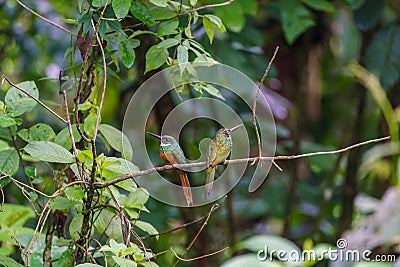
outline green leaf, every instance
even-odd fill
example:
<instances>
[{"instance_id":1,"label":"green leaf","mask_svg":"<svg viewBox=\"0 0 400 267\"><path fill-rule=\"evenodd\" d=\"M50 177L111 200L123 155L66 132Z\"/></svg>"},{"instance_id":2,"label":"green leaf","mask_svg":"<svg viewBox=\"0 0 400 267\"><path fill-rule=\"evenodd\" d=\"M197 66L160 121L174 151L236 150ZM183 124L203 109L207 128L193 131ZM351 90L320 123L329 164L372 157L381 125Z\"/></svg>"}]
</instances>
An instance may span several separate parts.
<instances>
[{"instance_id":1,"label":"green leaf","mask_svg":"<svg viewBox=\"0 0 400 267\"><path fill-rule=\"evenodd\" d=\"M127 136L118 129L113 127L113 126L105 124L100 124L99 129L100 132L104 137L112 148L119 152L121 152L124 158L130 161L133 157L133 153L132 146Z\"/></svg>"},{"instance_id":2,"label":"green leaf","mask_svg":"<svg viewBox=\"0 0 400 267\"><path fill-rule=\"evenodd\" d=\"M302 2L303 2L309 6L317 10L324 11L330 13L334 13L335 9L335 7L331 3L326 0L302 0Z\"/></svg>"},{"instance_id":3,"label":"green leaf","mask_svg":"<svg viewBox=\"0 0 400 267\"><path fill-rule=\"evenodd\" d=\"M135 58L135 53L134 48L131 44L131 42L127 39L124 40L119 42L118 43L118 54L121 61L125 66L126 68L130 68L134 64Z\"/></svg>"},{"instance_id":4,"label":"green leaf","mask_svg":"<svg viewBox=\"0 0 400 267\"><path fill-rule=\"evenodd\" d=\"M84 131L88 136L89 138L93 138L96 130L97 117L97 113L93 111L92 110L86 118L85 118L83 127Z\"/></svg>"},{"instance_id":5,"label":"green leaf","mask_svg":"<svg viewBox=\"0 0 400 267\"><path fill-rule=\"evenodd\" d=\"M152 16L149 9L139 0L135 0L137 1L133 1L131 4L130 10L133 15L134 16L139 20L148 25L152 25L156 22L155 21Z\"/></svg>"},{"instance_id":6,"label":"green leaf","mask_svg":"<svg viewBox=\"0 0 400 267\"><path fill-rule=\"evenodd\" d=\"M26 177L32 178L36 176L36 167L34 166L26 166L24 170L26 175L28 176Z\"/></svg>"},{"instance_id":7,"label":"green leaf","mask_svg":"<svg viewBox=\"0 0 400 267\"><path fill-rule=\"evenodd\" d=\"M154 46L150 47L146 54L146 62L145 75L148 71L153 70L158 68L164 64L169 55L167 49L161 49L156 46L158 45L152 45Z\"/></svg>"},{"instance_id":8,"label":"green leaf","mask_svg":"<svg viewBox=\"0 0 400 267\"><path fill-rule=\"evenodd\" d=\"M116 264L121 267L136 267L137 265L137 263L131 260L120 257L114 256L112 256L113 259Z\"/></svg>"},{"instance_id":9,"label":"green leaf","mask_svg":"<svg viewBox=\"0 0 400 267\"><path fill-rule=\"evenodd\" d=\"M226 30L226 29L220 18L214 15L207 14L203 16L208 19L214 26L217 30L221 32L225 32Z\"/></svg>"},{"instance_id":10,"label":"green leaf","mask_svg":"<svg viewBox=\"0 0 400 267\"><path fill-rule=\"evenodd\" d=\"M398 45L400 41L400 26L392 26L384 28L375 35L367 48L365 60L366 67L372 72L379 77L383 88L387 91L398 82L400 77L399 66L398 62L400 62L400 50L398 49Z\"/></svg>"},{"instance_id":11,"label":"green leaf","mask_svg":"<svg viewBox=\"0 0 400 267\"><path fill-rule=\"evenodd\" d=\"M140 208L148 201L149 195L149 194L145 189L141 188L137 188L136 190L130 192L124 204L124 206L125 206L129 208Z\"/></svg>"},{"instance_id":12,"label":"green leaf","mask_svg":"<svg viewBox=\"0 0 400 267\"><path fill-rule=\"evenodd\" d=\"M152 18L154 18L154 20L163 20L170 19L177 16L177 12L176 11L171 9L169 6L164 8L162 7L158 7L156 6L150 10Z\"/></svg>"},{"instance_id":13,"label":"green leaf","mask_svg":"<svg viewBox=\"0 0 400 267\"><path fill-rule=\"evenodd\" d=\"M213 25L214 25L207 17L203 17L203 25L205 29L207 35L210 41L210 43L211 45L214 37L214 30Z\"/></svg>"},{"instance_id":14,"label":"green leaf","mask_svg":"<svg viewBox=\"0 0 400 267\"><path fill-rule=\"evenodd\" d=\"M10 113L13 117L19 116L27 112L29 112L37 105L36 101L31 98L27 95L21 91L13 87L7 91L5 98L5 102L7 106ZM39 92L36 85L33 81L28 81L17 84L18 87L23 89L31 95L37 99L39 98Z\"/></svg>"},{"instance_id":15,"label":"green leaf","mask_svg":"<svg viewBox=\"0 0 400 267\"><path fill-rule=\"evenodd\" d=\"M0 220L0 225L2 225L2 227L13 228L17 228L21 227L25 224L28 219L36 217L35 216L35 214L33 210L29 207L22 205L5 203L3 207L3 212L1 213Z\"/></svg>"},{"instance_id":16,"label":"green leaf","mask_svg":"<svg viewBox=\"0 0 400 267\"><path fill-rule=\"evenodd\" d=\"M96 229L98 230L99 234L103 234L105 232L108 237L112 239L114 239L119 242L123 242L121 224L120 220L115 219L115 212L111 211L108 209L103 209L95 222Z\"/></svg>"},{"instance_id":17,"label":"green leaf","mask_svg":"<svg viewBox=\"0 0 400 267\"><path fill-rule=\"evenodd\" d=\"M68 199L68 198L61 196L57 196L53 201L51 204L51 208L53 209L60 210L66 210L73 206L76 202Z\"/></svg>"},{"instance_id":18,"label":"green leaf","mask_svg":"<svg viewBox=\"0 0 400 267\"><path fill-rule=\"evenodd\" d=\"M9 130L10 129L5 128L1 128L0 126L0 138L4 140L12 141L11 136ZM17 130L17 126L16 125L12 125L11 128L12 135L15 135Z\"/></svg>"},{"instance_id":19,"label":"green leaf","mask_svg":"<svg viewBox=\"0 0 400 267\"><path fill-rule=\"evenodd\" d=\"M0 127L2 128L6 128L16 124L18 123L16 122L15 119L9 117L5 114L2 112L0 112Z\"/></svg>"},{"instance_id":20,"label":"green leaf","mask_svg":"<svg viewBox=\"0 0 400 267\"><path fill-rule=\"evenodd\" d=\"M208 92L209 94L221 99L225 100L225 99L222 95L218 89L213 86L209 85L205 86L202 86L202 89Z\"/></svg>"},{"instance_id":21,"label":"green leaf","mask_svg":"<svg viewBox=\"0 0 400 267\"><path fill-rule=\"evenodd\" d=\"M179 40L178 40L174 38L170 38L162 41L158 44L155 46L159 49L166 49L177 45L178 43L179 45Z\"/></svg>"},{"instance_id":22,"label":"green leaf","mask_svg":"<svg viewBox=\"0 0 400 267\"><path fill-rule=\"evenodd\" d=\"M92 5L95 7L102 7L106 5L107 1L105 0L92 0Z\"/></svg>"},{"instance_id":23,"label":"green leaf","mask_svg":"<svg viewBox=\"0 0 400 267\"><path fill-rule=\"evenodd\" d=\"M2 188L9 184L11 181L12 180L8 177L4 177L4 175L1 179L0 177L0 188Z\"/></svg>"},{"instance_id":24,"label":"green leaf","mask_svg":"<svg viewBox=\"0 0 400 267\"><path fill-rule=\"evenodd\" d=\"M80 187L76 186L69 186L71 187L67 187L64 191L67 198L71 200L79 200L83 199L84 195L85 195L83 190Z\"/></svg>"},{"instance_id":25,"label":"green leaf","mask_svg":"<svg viewBox=\"0 0 400 267\"><path fill-rule=\"evenodd\" d=\"M32 141L25 146L24 150L33 157L40 159L41 161L57 163L73 163L75 160L73 155L67 150L61 146L57 144L52 142L40 141Z\"/></svg>"},{"instance_id":26,"label":"green leaf","mask_svg":"<svg viewBox=\"0 0 400 267\"><path fill-rule=\"evenodd\" d=\"M24 266L20 264L13 259L11 258L0 254L0 265L6 267L22 267Z\"/></svg>"},{"instance_id":27,"label":"green leaf","mask_svg":"<svg viewBox=\"0 0 400 267\"><path fill-rule=\"evenodd\" d=\"M167 0L149 0L151 3L157 6L161 7L165 7L167 6L169 1Z\"/></svg>"},{"instance_id":28,"label":"green leaf","mask_svg":"<svg viewBox=\"0 0 400 267\"><path fill-rule=\"evenodd\" d=\"M135 224L135 226L142 230L151 235L155 235L159 233L158 232L156 228L154 226L147 222L141 221L136 221Z\"/></svg>"},{"instance_id":29,"label":"green leaf","mask_svg":"<svg viewBox=\"0 0 400 267\"><path fill-rule=\"evenodd\" d=\"M83 218L84 217L82 213L77 213L72 219L68 229L71 236L74 240L77 240L79 237L79 233L82 228Z\"/></svg>"},{"instance_id":30,"label":"green leaf","mask_svg":"<svg viewBox=\"0 0 400 267\"><path fill-rule=\"evenodd\" d=\"M8 173L12 176L17 172L19 165L19 157L17 152L13 147L12 149L8 149L0 151L0 170L6 173Z\"/></svg>"},{"instance_id":31,"label":"green leaf","mask_svg":"<svg viewBox=\"0 0 400 267\"><path fill-rule=\"evenodd\" d=\"M56 136L54 139L54 142L62 146L68 150L70 150L72 147L71 138L70 136L68 127L66 127L60 131ZM79 133L75 124L73 125L72 126L72 130L75 142L79 142L81 139L81 137Z\"/></svg>"},{"instance_id":32,"label":"green leaf","mask_svg":"<svg viewBox=\"0 0 400 267\"><path fill-rule=\"evenodd\" d=\"M121 176L130 174L139 171L138 167L136 166L131 162L127 160L121 158L111 157L107 157L106 162L112 164L106 164L108 165L103 168L103 177L110 179L112 179Z\"/></svg>"},{"instance_id":33,"label":"green leaf","mask_svg":"<svg viewBox=\"0 0 400 267\"><path fill-rule=\"evenodd\" d=\"M90 109L91 107L92 109L93 104L91 102L87 101L83 103L78 105L78 110L81 111L85 111Z\"/></svg>"},{"instance_id":34,"label":"green leaf","mask_svg":"<svg viewBox=\"0 0 400 267\"><path fill-rule=\"evenodd\" d=\"M179 25L179 19L176 17L173 18L168 20L161 21L158 28L157 35L157 36L161 37L164 36L178 33L177 29Z\"/></svg>"},{"instance_id":35,"label":"green leaf","mask_svg":"<svg viewBox=\"0 0 400 267\"><path fill-rule=\"evenodd\" d=\"M280 2L281 16L281 21L285 38L289 44L293 44L294 41L304 32L315 24L315 22L312 17L310 12L299 3L296 1L290 0Z\"/></svg>"},{"instance_id":36,"label":"green leaf","mask_svg":"<svg viewBox=\"0 0 400 267\"><path fill-rule=\"evenodd\" d=\"M49 125L41 123L38 123L28 129L23 129L18 132L18 136L26 142L37 141L52 141L55 137L56 136L53 130Z\"/></svg>"},{"instance_id":37,"label":"green leaf","mask_svg":"<svg viewBox=\"0 0 400 267\"><path fill-rule=\"evenodd\" d=\"M184 69L185 69L189 59L188 51L188 47L183 45L179 45L177 49L177 59L178 61L181 74L183 73Z\"/></svg>"},{"instance_id":38,"label":"green leaf","mask_svg":"<svg viewBox=\"0 0 400 267\"><path fill-rule=\"evenodd\" d=\"M232 4L223 7L215 8L215 14L223 21L226 26L230 31L238 33L242 31L246 23L245 16L244 12L251 9L246 8L243 8L241 3L239 1L235 0ZM246 2L249 0L245 0Z\"/></svg>"},{"instance_id":39,"label":"green leaf","mask_svg":"<svg viewBox=\"0 0 400 267\"><path fill-rule=\"evenodd\" d=\"M121 18L125 17L128 13L131 5L132 0L113 0L112 3L112 7L116 16L118 19Z\"/></svg>"}]
</instances>

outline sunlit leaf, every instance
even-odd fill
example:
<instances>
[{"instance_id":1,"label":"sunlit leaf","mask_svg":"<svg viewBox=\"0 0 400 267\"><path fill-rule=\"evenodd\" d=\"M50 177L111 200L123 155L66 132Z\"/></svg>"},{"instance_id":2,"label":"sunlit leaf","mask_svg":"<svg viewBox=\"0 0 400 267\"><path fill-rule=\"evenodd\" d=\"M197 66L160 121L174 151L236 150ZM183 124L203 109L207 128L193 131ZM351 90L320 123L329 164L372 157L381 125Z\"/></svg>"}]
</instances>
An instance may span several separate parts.
<instances>
[{"instance_id":1,"label":"sunlit leaf","mask_svg":"<svg viewBox=\"0 0 400 267\"><path fill-rule=\"evenodd\" d=\"M32 141L25 146L24 150L33 157L40 159L42 161L58 163L72 163L75 161L73 155L67 150L61 146L55 143L43 141Z\"/></svg>"},{"instance_id":2,"label":"sunlit leaf","mask_svg":"<svg viewBox=\"0 0 400 267\"><path fill-rule=\"evenodd\" d=\"M149 25L153 25L155 22L150 11L140 0L136 0L131 3L130 11L135 17L144 23Z\"/></svg>"},{"instance_id":3,"label":"sunlit leaf","mask_svg":"<svg viewBox=\"0 0 400 267\"><path fill-rule=\"evenodd\" d=\"M5 98L5 102L8 108L10 113L15 117L23 114L30 111L36 106L37 102L23 92L16 88L12 87L7 92ZM27 81L15 85L23 89L31 95L37 99L39 98L39 92L36 85L33 81Z\"/></svg>"},{"instance_id":4,"label":"sunlit leaf","mask_svg":"<svg viewBox=\"0 0 400 267\"><path fill-rule=\"evenodd\" d=\"M115 128L110 125L104 124L100 124L99 129L100 132L104 137L112 148L119 152L121 152L124 158L128 160L132 160L133 154L132 146L129 140L126 135L119 130Z\"/></svg>"},{"instance_id":5,"label":"sunlit leaf","mask_svg":"<svg viewBox=\"0 0 400 267\"><path fill-rule=\"evenodd\" d=\"M17 151L13 148L7 149L0 151L0 170L5 173L9 173L12 177L17 171L19 166L19 157Z\"/></svg>"},{"instance_id":6,"label":"sunlit leaf","mask_svg":"<svg viewBox=\"0 0 400 267\"><path fill-rule=\"evenodd\" d=\"M53 140L56 136L53 130L49 125L42 123L38 123L27 129L26 128L21 130L17 133L20 138L27 142L36 141L53 141Z\"/></svg>"},{"instance_id":7,"label":"sunlit leaf","mask_svg":"<svg viewBox=\"0 0 400 267\"><path fill-rule=\"evenodd\" d=\"M167 49L161 49L156 46L158 45L152 45L154 46L150 47L146 54L146 66L145 73L149 72L148 71L156 69L162 66L165 62L168 57L169 53L168 53Z\"/></svg>"},{"instance_id":8,"label":"sunlit leaf","mask_svg":"<svg viewBox=\"0 0 400 267\"><path fill-rule=\"evenodd\" d=\"M112 7L117 18L121 18L125 17L128 13L131 5L132 0L113 0L112 3Z\"/></svg>"}]
</instances>

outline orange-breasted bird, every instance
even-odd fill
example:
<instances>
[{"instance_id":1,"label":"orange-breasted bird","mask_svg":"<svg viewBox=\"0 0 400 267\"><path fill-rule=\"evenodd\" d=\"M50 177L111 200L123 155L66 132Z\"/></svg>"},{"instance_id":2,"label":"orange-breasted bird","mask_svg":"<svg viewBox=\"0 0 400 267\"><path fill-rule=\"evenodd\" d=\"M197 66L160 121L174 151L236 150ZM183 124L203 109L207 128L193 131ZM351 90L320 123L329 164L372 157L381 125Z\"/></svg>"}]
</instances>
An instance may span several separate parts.
<instances>
[{"instance_id":1,"label":"orange-breasted bird","mask_svg":"<svg viewBox=\"0 0 400 267\"><path fill-rule=\"evenodd\" d=\"M208 198L212 190L215 173L218 165L219 164L225 161L225 160L229 155L231 151L232 147L232 140L231 133L243 125L241 124L229 129L223 128L217 131L216 135L209 145L206 163L207 168L206 171L207 175L206 188L206 198Z\"/></svg>"},{"instance_id":2,"label":"orange-breasted bird","mask_svg":"<svg viewBox=\"0 0 400 267\"><path fill-rule=\"evenodd\" d=\"M173 137L168 135L164 135L160 136L153 133L146 132L154 137L155 137L161 141L159 148L159 154L166 164L186 164L187 162L183 152L177 141ZM189 181L187 175L183 170L177 169L177 171L179 174L185 198L189 207L193 204L192 194Z\"/></svg>"}]
</instances>

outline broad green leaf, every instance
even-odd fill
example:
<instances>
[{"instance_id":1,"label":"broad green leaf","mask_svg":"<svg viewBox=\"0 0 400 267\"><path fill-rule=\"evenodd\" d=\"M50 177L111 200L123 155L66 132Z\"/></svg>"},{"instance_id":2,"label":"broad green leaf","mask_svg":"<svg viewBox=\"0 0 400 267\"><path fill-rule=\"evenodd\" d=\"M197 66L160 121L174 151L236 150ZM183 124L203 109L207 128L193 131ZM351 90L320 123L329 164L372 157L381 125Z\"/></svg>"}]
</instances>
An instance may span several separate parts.
<instances>
[{"instance_id":1,"label":"broad green leaf","mask_svg":"<svg viewBox=\"0 0 400 267\"><path fill-rule=\"evenodd\" d=\"M11 141L12 141L11 136L9 130L10 129L5 128L1 128L0 126L0 139ZM17 126L15 125L13 125L9 128L11 128L12 134L13 135L15 135L17 130Z\"/></svg>"},{"instance_id":2,"label":"broad green leaf","mask_svg":"<svg viewBox=\"0 0 400 267\"><path fill-rule=\"evenodd\" d=\"M302 2L303 2L309 6L317 10L324 11L330 13L334 13L335 9L335 7L329 1L325 0L302 0Z\"/></svg>"},{"instance_id":3,"label":"broad green leaf","mask_svg":"<svg viewBox=\"0 0 400 267\"><path fill-rule=\"evenodd\" d=\"M218 89L213 86L209 85L205 86L204 86L201 88L209 93L209 94L224 100L225 99L222 95Z\"/></svg>"},{"instance_id":4,"label":"broad green leaf","mask_svg":"<svg viewBox=\"0 0 400 267\"><path fill-rule=\"evenodd\" d=\"M22 267L24 266L20 264L13 259L11 258L0 254L0 266L9 267Z\"/></svg>"},{"instance_id":5,"label":"broad green leaf","mask_svg":"<svg viewBox=\"0 0 400 267\"><path fill-rule=\"evenodd\" d=\"M0 141L0 151L4 150L9 149L11 148L8 143L8 142L1 140Z\"/></svg>"},{"instance_id":6,"label":"broad green leaf","mask_svg":"<svg viewBox=\"0 0 400 267\"><path fill-rule=\"evenodd\" d=\"M159 265L154 262L150 261L152 262L147 261L146 262L142 262L140 266L145 267L159 267Z\"/></svg>"},{"instance_id":7,"label":"broad green leaf","mask_svg":"<svg viewBox=\"0 0 400 267\"><path fill-rule=\"evenodd\" d=\"M119 243L112 239L111 239L109 243L110 244L110 248L118 254L127 248L125 244L123 243Z\"/></svg>"},{"instance_id":8,"label":"broad green leaf","mask_svg":"<svg viewBox=\"0 0 400 267\"><path fill-rule=\"evenodd\" d=\"M40 141L32 141L26 145L24 149L27 153L33 157L40 159L41 161L57 163L73 163L75 160L73 155L67 150L61 146L57 144L52 142Z\"/></svg>"},{"instance_id":9,"label":"broad green leaf","mask_svg":"<svg viewBox=\"0 0 400 267\"><path fill-rule=\"evenodd\" d=\"M81 111L85 111L90 109L91 107L92 109L93 104L91 102L87 101L83 103L78 105L78 110Z\"/></svg>"},{"instance_id":10,"label":"broad green leaf","mask_svg":"<svg viewBox=\"0 0 400 267\"><path fill-rule=\"evenodd\" d=\"M239 1L235 0L233 3L227 6L215 8L215 15L219 17L230 31L238 33L242 31L246 23L245 15L244 12L250 9L244 8L243 8L241 3ZM249 0L245 0L246 2Z\"/></svg>"},{"instance_id":11,"label":"broad green leaf","mask_svg":"<svg viewBox=\"0 0 400 267\"><path fill-rule=\"evenodd\" d=\"M8 177L4 177L4 176L0 178L0 188L4 187L10 183L11 181L12 180Z\"/></svg>"},{"instance_id":12,"label":"broad green leaf","mask_svg":"<svg viewBox=\"0 0 400 267\"><path fill-rule=\"evenodd\" d=\"M113 127L113 126L105 124L100 124L99 129L100 132L104 137L112 148L119 152L121 152L124 158L128 160L132 160L133 154L132 146L127 136L118 129Z\"/></svg>"},{"instance_id":13,"label":"broad green leaf","mask_svg":"<svg viewBox=\"0 0 400 267\"><path fill-rule=\"evenodd\" d=\"M136 18L144 23L149 25L153 25L155 22L155 21L152 16L149 9L139 0L136 0L131 3L130 11Z\"/></svg>"},{"instance_id":14,"label":"broad green leaf","mask_svg":"<svg viewBox=\"0 0 400 267\"><path fill-rule=\"evenodd\" d=\"M135 58L135 52L133 47L128 39L126 39L124 40L119 42L118 45L118 54L121 61L125 66L126 68L130 68L134 64Z\"/></svg>"},{"instance_id":15,"label":"broad green leaf","mask_svg":"<svg viewBox=\"0 0 400 267\"><path fill-rule=\"evenodd\" d=\"M41 123L38 123L28 129L23 129L18 132L18 136L26 142L37 141L53 141L53 140L56 136L53 130L49 125Z\"/></svg>"},{"instance_id":16,"label":"broad green leaf","mask_svg":"<svg viewBox=\"0 0 400 267\"><path fill-rule=\"evenodd\" d=\"M389 26L391 27L386 27L377 33L375 35L366 50L365 63L368 69L379 77L383 88L387 91L399 81L400 75L399 66L398 62L400 62L400 50L398 49L398 45L400 41L400 26Z\"/></svg>"},{"instance_id":17,"label":"broad green leaf","mask_svg":"<svg viewBox=\"0 0 400 267\"><path fill-rule=\"evenodd\" d=\"M179 45L179 40L178 40L174 38L170 38L165 40L164 40L160 42L160 43L156 45L157 49L166 49L177 45L178 43Z\"/></svg>"},{"instance_id":18,"label":"broad green leaf","mask_svg":"<svg viewBox=\"0 0 400 267\"><path fill-rule=\"evenodd\" d=\"M17 151L13 148L9 149L8 149L0 151L0 170L6 173L8 173L12 176L17 172L19 165L19 157Z\"/></svg>"},{"instance_id":19,"label":"broad green leaf","mask_svg":"<svg viewBox=\"0 0 400 267\"><path fill-rule=\"evenodd\" d=\"M154 46L150 47L146 54L146 64L145 73L149 72L148 71L156 69L162 66L165 62L169 55L167 49L161 49L156 46L158 45L152 45Z\"/></svg>"},{"instance_id":20,"label":"broad green leaf","mask_svg":"<svg viewBox=\"0 0 400 267\"><path fill-rule=\"evenodd\" d=\"M116 264L120 267L136 267L137 265L137 263L131 260L120 257L114 256L112 256L112 257Z\"/></svg>"},{"instance_id":21,"label":"broad green leaf","mask_svg":"<svg viewBox=\"0 0 400 267\"><path fill-rule=\"evenodd\" d=\"M72 147L71 139L68 127L66 127L60 131L56 136L54 140L54 142L62 146L68 150L70 150ZM75 142L79 142L81 139L81 137L79 133L75 124L73 125L72 126L72 131L74 139Z\"/></svg>"},{"instance_id":22,"label":"broad green leaf","mask_svg":"<svg viewBox=\"0 0 400 267\"><path fill-rule=\"evenodd\" d=\"M92 5L95 7L103 7L107 2L107 0L92 0Z\"/></svg>"},{"instance_id":23,"label":"broad green leaf","mask_svg":"<svg viewBox=\"0 0 400 267\"><path fill-rule=\"evenodd\" d=\"M76 186L70 186L65 189L64 192L67 198L71 200L79 200L83 199L84 195L85 195L83 190L80 187Z\"/></svg>"},{"instance_id":24,"label":"broad green leaf","mask_svg":"<svg viewBox=\"0 0 400 267\"><path fill-rule=\"evenodd\" d=\"M138 167L136 166L131 162L127 160L121 158L111 157L107 157L107 163L112 163L102 169L102 174L104 178L112 179L121 176L127 175L139 171Z\"/></svg>"},{"instance_id":25,"label":"broad green leaf","mask_svg":"<svg viewBox=\"0 0 400 267\"><path fill-rule=\"evenodd\" d=\"M110 211L109 209L103 209L95 222L95 226L99 234L103 234L105 232L108 237L117 241L118 242L123 242L122 231L121 226L121 222L114 211Z\"/></svg>"},{"instance_id":26,"label":"broad green leaf","mask_svg":"<svg viewBox=\"0 0 400 267\"><path fill-rule=\"evenodd\" d=\"M168 4L169 0L149 0L151 3L157 6L162 7L166 7Z\"/></svg>"},{"instance_id":27,"label":"broad green leaf","mask_svg":"<svg viewBox=\"0 0 400 267\"><path fill-rule=\"evenodd\" d=\"M116 16L118 19L121 18L125 17L128 13L131 5L132 0L113 0L112 3L112 7Z\"/></svg>"},{"instance_id":28,"label":"broad green leaf","mask_svg":"<svg viewBox=\"0 0 400 267\"><path fill-rule=\"evenodd\" d=\"M7 92L5 98L5 102L11 115L15 117L31 111L37 104L35 100L34 100L24 93L16 88L12 87ZM39 98L39 92L36 85L33 81L28 81L17 84L18 87L23 89L31 95L37 99Z\"/></svg>"},{"instance_id":29,"label":"broad green leaf","mask_svg":"<svg viewBox=\"0 0 400 267\"><path fill-rule=\"evenodd\" d=\"M177 16L177 12L176 11L171 9L169 6L164 8L165 7L158 7L156 6L150 10L152 18L154 18L154 20L163 20L170 19Z\"/></svg>"},{"instance_id":30,"label":"broad green leaf","mask_svg":"<svg viewBox=\"0 0 400 267\"><path fill-rule=\"evenodd\" d=\"M86 118L85 118L83 127L84 131L88 136L89 138L93 138L96 130L97 114L97 113L93 111L92 110Z\"/></svg>"},{"instance_id":31,"label":"broad green leaf","mask_svg":"<svg viewBox=\"0 0 400 267\"><path fill-rule=\"evenodd\" d=\"M77 240L79 238L79 234L78 234L82 228L83 218L84 217L82 213L78 213L73 217L69 226L69 232L71 236L74 240Z\"/></svg>"},{"instance_id":32,"label":"broad green leaf","mask_svg":"<svg viewBox=\"0 0 400 267\"><path fill-rule=\"evenodd\" d=\"M210 43L211 45L214 37L214 31L213 24L207 17L203 17L203 25L205 29L207 35L210 41Z\"/></svg>"},{"instance_id":33,"label":"broad green leaf","mask_svg":"<svg viewBox=\"0 0 400 267\"><path fill-rule=\"evenodd\" d=\"M137 189L129 194L125 202L125 206L129 208L141 208L147 201L149 197L149 195L147 191L145 189L141 188L137 188Z\"/></svg>"},{"instance_id":34,"label":"broad green leaf","mask_svg":"<svg viewBox=\"0 0 400 267\"><path fill-rule=\"evenodd\" d=\"M151 235L155 235L159 233L158 232L156 228L154 226L147 222L141 221L136 221L135 224L135 226L147 233Z\"/></svg>"},{"instance_id":35,"label":"broad green leaf","mask_svg":"<svg viewBox=\"0 0 400 267\"><path fill-rule=\"evenodd\" d=\"M7 116L7 115L0 111L0 127L2 128L6 128L16 124L18 123L12 118Z\"/></svg>"},{"instance_id":36,"label":"broad green leaf","mask_svg":"<svg viewBox=\"0 0 400 267\"><path fill-rule=\"evenodd\" d=\"M60 210L66 210L73 206L76 202L69 199L65 197L61 196L57 196L53 201L51 204L51 208L53 209Z\"/></svg>"},{"instance_id":37,"label":"broad green leaf","mask_svg":"<svg viewBox=\"0 0 400 267\"><path fill-rule=\"evenodd\" d=\"M189 59L188 51L188 47L183 45L179 45L177 49L177 59L178 61L181 74L183 73L184 69L185 69Z\"/></svg>"},{"instance_id":38,"label":"broad green leaf","mask_svg":"<svg viewBox=\"0 0 400 267\"><path fill-rule=\"evenodd\" d=\"M15 204L5 203L3 207L3 211L1 214L0 219L0 223L3 227L14 228L22 227L26 222L28 219L36 217L35 216L35 214L33 210L29 207L22 205Z\"/></svg>"},{"instance_id":39,"label":"broad green leaf","mask_svg":"<svg viewBox=\"0 0 400 267\"><path fill-rule=\"evenodd\" d=\"M290 0L280 2L281 17L281 21L285 38L287 42L291 45L300 35L315 24L315 22L312 17L310 12L304 7L296 1Z\"/></svg>"},{"instance_id":40,"label":"broad green leaf","mask_svg":"<svg viewBox=\"0 0 400 267\"><path fill-rule=\"evenodd\" d=\"M34 166L26 166L24 170L26 175L28 176L26 177L32 178L36 176L36 167Z\"/></svg>"},{"instance_id":41,"label":"broad green leaf","mask_svg":"<svg viewBox=\"0 0 400 267\"><path fill-rule=\"evenodd\" d=\"M226 29L220 18L214 15L207 14L203 16L206 17L209 21L213 23L216 29L221 32L225 32L226 30Z\"/></svg>"},{"instance_id":42,"label":"broad green leaf","mask_svg":"<svg viewBox=\"0 0 400 267\"><path fill-rule=\"evenodd\" d=\"M179 25L179 19L176 17L168 20L161 21L158 28L157 35L158 36L162 37L163 36L174 34L178 33L177 29Z\"/></svg>"}]
</instances>

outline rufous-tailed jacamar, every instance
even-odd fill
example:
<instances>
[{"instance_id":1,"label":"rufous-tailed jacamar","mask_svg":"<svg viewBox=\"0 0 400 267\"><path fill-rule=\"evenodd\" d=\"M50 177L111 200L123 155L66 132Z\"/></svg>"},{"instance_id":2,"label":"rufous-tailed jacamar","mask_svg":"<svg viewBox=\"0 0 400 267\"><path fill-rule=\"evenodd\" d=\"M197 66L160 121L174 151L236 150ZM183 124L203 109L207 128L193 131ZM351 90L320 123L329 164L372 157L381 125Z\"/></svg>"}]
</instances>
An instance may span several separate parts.
<instances>
[{"instance_id":1,"label":"rufous-tailed jacamar","mask_svg":"<svg viewBox=\"0 0 400 267\"><path fill-rule=\"evenodd\" d=\"M208 198L212 190L215 173L218 165L219 164L225 161L225 160L229 155L231 151L232 147L232 141L231 137L231 133L243 125L241 124L229 129L223 128L217 131L216 135L209 145L206 164L207 168L206 171L207 175L206 190L206 198Z\"/></svg>"},{"instance_id":2,"label":"rufous-tailed jacamar","mask_svg":"<svg viewBox=\"0 0 400 267\"><path fill-rule=\"evenodd\" d=\"M186 164L187 162L183 152L177 141L173 137L168 135L163 135L161 136L148 132L147 133L157 138L161 141L159 148L159 154L166 164ZM185 198L186 198L187 204L189 206L193 205L192 194L188 178L186 174L183 170L177 169L177 171L179 174Z\"/></svg>"}]
</instances>

